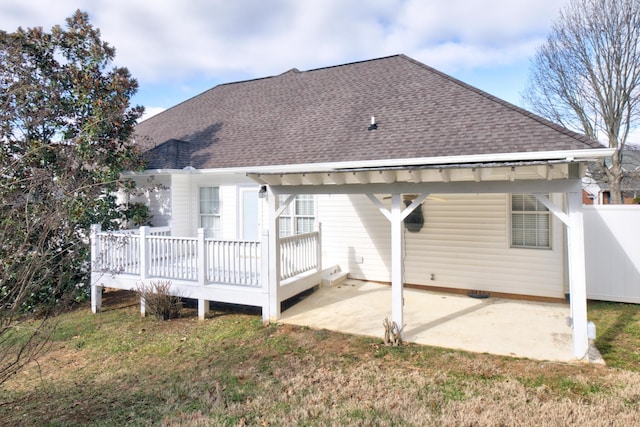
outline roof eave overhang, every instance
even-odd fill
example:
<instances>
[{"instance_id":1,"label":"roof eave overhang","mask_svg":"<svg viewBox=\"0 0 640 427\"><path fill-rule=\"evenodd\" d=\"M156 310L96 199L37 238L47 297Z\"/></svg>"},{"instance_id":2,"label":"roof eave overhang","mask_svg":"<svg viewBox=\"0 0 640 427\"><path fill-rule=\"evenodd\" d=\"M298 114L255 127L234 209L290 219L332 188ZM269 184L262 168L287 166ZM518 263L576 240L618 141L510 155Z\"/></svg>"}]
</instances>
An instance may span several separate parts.
<instances>
[{"instance_id":1,"label":"roof eave overhang","mask_svg":"<svg viewBox=\"0 0 640 427\"><path fill-rule=\"evenodd\" d=\"M200 173L207 174L239 174L250 175L273 174L285 174L347 171L369 169L389 169L436 166L459 167L468 167L472 165L490 167L495 164L499 163L503 164L511 162L547 162L551 163L564 162L570 163L577 162L588 162L612 156L616 149L602 148L590 149L505 153L498 153L452 156L423 157L394 159L382 159L317 163L291 164L256 166L197 169L190 167L182 169L151 169L139 172L127 172L126 176Z\"/></svg>"},{"instance_id":2,"label":"roof eave overhang","mask_svg":"<svg viewBox=\"0 0 640 427\"><path fill-rule=\"evenodd\" d=\"M597 149L566 150L558 151L484 154L457 156L446 156L400 159L389 159L302 164L265 166L249 168L243 168L247 174L269 174L327 172L335 172L362 169L395 169L403 167L436 166L467 167L471 164L477 165L516 162L587 162L612 156L615 150L606 148Z\"/></svg>"}]
</instances>

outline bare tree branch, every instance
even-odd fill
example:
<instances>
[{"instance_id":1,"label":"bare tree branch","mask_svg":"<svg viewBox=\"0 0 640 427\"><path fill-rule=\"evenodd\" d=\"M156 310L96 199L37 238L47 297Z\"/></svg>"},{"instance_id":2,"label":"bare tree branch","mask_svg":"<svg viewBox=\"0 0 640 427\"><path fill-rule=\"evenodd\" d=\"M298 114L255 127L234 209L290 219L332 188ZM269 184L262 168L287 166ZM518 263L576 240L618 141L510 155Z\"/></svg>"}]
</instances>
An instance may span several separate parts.
<instances>
[{"instance_id":1,"label":"bare tree branch","mask_svg":"<svg viewBox=\"0 0 640 427\"><path fill-rule=\"evenodd\" d=\"M604 139L610 148L615 148L616 152L609 161L600 163L601 172L609 184L613 203L622 203L621 184L624 174L622 166L622 152L630 132L638 124L640 108L640 0L572 0L561 12L546 41L538 50L531 64L529 82L523 96L525 100L537 113L595 139Z\"/></svg>"},{"instance_id":2,"label":"bare tree branch","mask_svg":"<svg viewBox=\"0 0 640 427\"><path fill-rule=\"evenodd\" d=\"M142 107L129 107L129 100L137 89L137 83L124 68L108 68L116 51L100 39L100 32L89 23L87 14L78 11L66 21L66 27L55 26L49 33L40 29L19 29L13 33L0 31L0 179L0 384L47 349L50 336L55 326L55 315L75 301L86 297L90 270L89 224L100 223L104 229L113 229L127 220L125 208L117 205L114 192L131 185L121 177L122 170L134 170L140 167L140 159L131 138L136 120L142 115Z\"/></svg>"}]
</instances>

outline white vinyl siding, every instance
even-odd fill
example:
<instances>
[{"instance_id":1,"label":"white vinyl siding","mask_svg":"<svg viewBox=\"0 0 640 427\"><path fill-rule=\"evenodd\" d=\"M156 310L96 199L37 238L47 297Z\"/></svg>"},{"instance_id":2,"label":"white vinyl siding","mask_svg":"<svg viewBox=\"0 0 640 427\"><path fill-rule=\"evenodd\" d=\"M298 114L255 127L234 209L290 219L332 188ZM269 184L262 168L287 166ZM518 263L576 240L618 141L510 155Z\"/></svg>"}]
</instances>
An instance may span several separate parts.
<instances>
[{"instance_id":1,"label":"white vinyl siding","mask_svg":"<svg viewBox=\"0 0 640 427\"><path fill-rule=\"evenodd\" d=\"M143 203L148 206L151 217L151 225L155 227L163 227L169 225L171 217L171 192L170 188L171 178L168 176L157 176L150 179L135 179L137 187L129 198L129 203Z\"/></svg>"},{"instance_id":2,"label":"white vinyl siding","mask_svg":"<svg viewBox=\"0 0 640 427\"><path fill-rule=\"evenodd\" d=\"M534 196L530 194L513 194L511 197L511 244L513 247L532 248L550 248L550 213L546 207Z\"/></svg>"},{"instance_id":3,"label":"white vinyl siding","mask_svg":"<svg viewBox=\"0 0 640 427\"><path fill-rule=\"evenodd\" d=\"M190 215L192 224L191 236L195 236L200 225L199 210L199 196L200 188L209 187L217 187L219 204L218 206L219 224L219 231L212 234L207 234L207 237L216 239L227 240L234 240L239 239L239 231L241 219L240 212L240 208L238 199L239 193L239 186L247 186L251 182L238 182L238 177L235 175L223 175L209 176L204 174L191 176L192 211ZM254 213L258 216L259 212Z\"/></svg>"},{"instance_id":4,"label":"white vinyl siding","mask_svg":"<svg viewBox=\"0 0 640 427\"><path fill-rule=\"evenodd\" d=\"M192 195L190 179L189 175L181 175L177 174L171 176L171 211L172 215L171 220L172 234L175 236L194 236L195 232L193 229L193 221L191 218L191 213Z\"/></svg>"},{"instance_id":5,"label":"white vinyl siding","mask_svg":"<svg viewBox=\"0 0 640 427\"><path fill-rule=\"evenodd\" d=\"M314 231L314 226L316 219L316 207L315 196L311 195L298 195L282 213L279 220L280 230L280 237L284 237L299 234L306 233ZM280 195L280 203L285 201L287 197L286 195Z\"/></svg>"},{"instance_id":6,"label":"white vinyl siding","mask_svg":"<svg viewBox=\"0 0 640 427\"><path fill-rule=\"evenodd\" d=\"M423 204L424 228L418 233L404 232L404 282L408 284L563 298L565 282L562 227L554 224L551 242L552 250L543 251L512 248L510 244L510 198L508 194L438 194L436 199L429 199ZM365 196L330 195L318 197L318 220L323 226L323 265L338 264L354 278L390 282L391 240L390 223ZM554 217L552 223L558 222Z\"/></svg>"}]
</instances>

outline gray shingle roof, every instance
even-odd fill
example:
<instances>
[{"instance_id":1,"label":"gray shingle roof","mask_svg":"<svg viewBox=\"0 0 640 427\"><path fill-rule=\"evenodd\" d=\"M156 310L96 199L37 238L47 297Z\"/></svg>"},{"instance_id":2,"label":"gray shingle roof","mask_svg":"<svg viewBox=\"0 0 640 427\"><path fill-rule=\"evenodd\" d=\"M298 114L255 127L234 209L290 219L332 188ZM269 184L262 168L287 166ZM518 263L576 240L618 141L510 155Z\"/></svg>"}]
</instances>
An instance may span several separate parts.
<instances>
[{"instance_id":1,"label":"gray shingle roof","mask_svg":"<svg viewBox=\"0 0 640 427\"><path fill-rule=\"evenodd\" d=\"M403 55L388 57L302 72L294 69L277 76L216 86L139 124L135 132L146 141L150 169L194 167L203 169L409 158L601 148L600 144L552 123L446 75ZM376 117L378 130L368 130L372 115Z\"/></svg>"}]
</instances>

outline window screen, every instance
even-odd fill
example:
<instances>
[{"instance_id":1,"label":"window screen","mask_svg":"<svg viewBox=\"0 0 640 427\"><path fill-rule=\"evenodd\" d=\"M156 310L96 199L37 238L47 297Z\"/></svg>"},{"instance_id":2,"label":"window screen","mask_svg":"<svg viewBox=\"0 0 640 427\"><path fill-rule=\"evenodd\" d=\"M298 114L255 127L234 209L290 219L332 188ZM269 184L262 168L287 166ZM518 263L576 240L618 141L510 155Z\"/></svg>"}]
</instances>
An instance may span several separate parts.
<instances>
[{"instance_id":1,"label":"window screen","mask_svg":"<svg viewBox=\"0 0 640 427\"><path fill-rule=\"evenodd\" d=\"M550 248L550 213L546 207L538 201L536 197L530 194L512 194L511 199L511 243L513 247L544 248Z\"/></svg>"},{"instance_id":2,"label":"window screen","mask_svg":"<svg viewBox=\"0 0 640 427\"><path fill-rule=\"evenodd\" d=\"M298 195L280 216L280 237L290 236L292 235L306 233L314 231L316 204L314 195ZM280 204L287 200L287 195L280 195Z\"/></svg>"},{"instance_id":3,"label":"window screen","mask_svg":"<svg viewBox=\"0 0 640 427\"><path fill-rule=\"evenodd\" d=\"M200 227L204 228L206 237L217 239L221 238L221 225L220 210L219 187L201 187L200 190L199 210L200 218Z\"/></svg>"}]
</instances>

